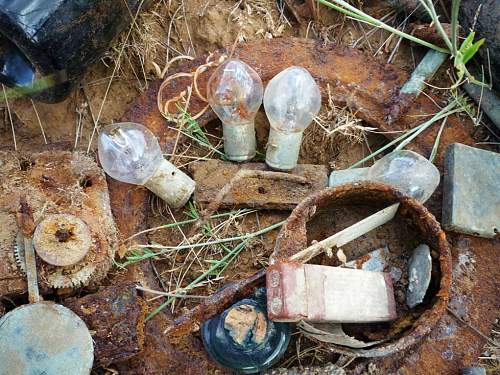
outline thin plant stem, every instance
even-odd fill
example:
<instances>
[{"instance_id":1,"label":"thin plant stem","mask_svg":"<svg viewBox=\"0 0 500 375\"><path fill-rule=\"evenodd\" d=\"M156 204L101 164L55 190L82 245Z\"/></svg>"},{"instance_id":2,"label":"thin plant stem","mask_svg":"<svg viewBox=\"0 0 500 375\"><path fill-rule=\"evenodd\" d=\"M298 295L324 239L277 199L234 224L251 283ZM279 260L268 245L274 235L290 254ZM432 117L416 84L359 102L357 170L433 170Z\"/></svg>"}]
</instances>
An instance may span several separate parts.
<instances>
[{"instance_id":1,"label":"thin plant stem","mask_svg":"<svg viewBox=\"0 0 500 375\"><path fill-rule=\"evenodd\" d=\"M336 10L344 14L357 20L385 30L421 45L444 53L450 53L450 50L443 48L401 31L384 23L376 18L372 17L353 6L342 0L332 0L335 4L326 0L317 0L319 3Z\"/></svg>"},{"instance_id":2,"label":"thin plant stem","mask_svg":"<svg viewBox=\"0 0 500 375\"><path fill-rule=\"evenodd\" d=\"M161 251L155 252L150 252L140 255L135 255L127 257L127 261L120 265L122 268L135 263L167 253L174 251L190 249L225 243L230 242L250 239L269 232L283 225L286 221L281 221L258 231L250 233L240 236L225 238L213 241L186 245L176 246L152 245L138 245L137 248L156 249L162 249Z\"/></svg>"},{"instance_id":3,"label":"thin plant stem","mask_svg":"<svg viewBox=\"0 0 500 375\"><path fill-rule=\"evenodd\" d=\"M206 271L199 276L186 287L181 289L181 292L185 292L193 288L201 281L218 269L221 265L226 263L230 258L234 259L246 246L248 242L248 239L243 241L239 244L231 251L227 254L219 261L215 263ZM146 317L145 322L152 318L156 315L162 310L169 305L175 300L175 297L171 297L159 306Z\"/></svg>"},{"instance_id":4,"label":"thin plant stem","mask_svg":"<svg viewBox=\"0 0 500 375\"><path fill-rule=\"evenodd\" d=\"M138 236L151 232L162 229L166 229L173 228L180 226L191 224L197 221L199 218L190 219L173 223L171 223L152 228L147 229L139 232L127 238L123 242L128 241ZM212 215L209 219L215 219L233 215L245 214L254 212L256 210L248 210L244 209L239 211L232 211L224 213Z\"/></svg>"}]
</instances>

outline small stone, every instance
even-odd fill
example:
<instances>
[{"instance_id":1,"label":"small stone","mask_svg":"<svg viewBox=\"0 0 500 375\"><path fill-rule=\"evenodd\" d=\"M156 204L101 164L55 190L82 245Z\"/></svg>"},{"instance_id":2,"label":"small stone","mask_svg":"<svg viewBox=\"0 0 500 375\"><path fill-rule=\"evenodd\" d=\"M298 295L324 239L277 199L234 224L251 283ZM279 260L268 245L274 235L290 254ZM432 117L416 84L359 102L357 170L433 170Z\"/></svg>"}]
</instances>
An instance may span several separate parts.
<instances>
[{"instance_id":1,"label":"small stone","mask_svg":"<svg viewBox=\"0 0 500 375\"><path fill-rule=\"evenodd\" d=\"M348 262L344 265L348 268L360 269L368 271L383 272L387 264L387 260L390 254L388 247L386 247L374 250L354 260Z\"/></svg>"},{"instance_id":2,"label":"small stone","mask_svg":"<svg viewBox=\"0 0 500 375\"><path fill-rule=\"evenodd\" d=\"M423 244L415 248L409 262L408 269L408 278L409 284L407 289L406 300L407 305L412 308L422 302L425 296L427 290L430 283L432 266L432 259L430 255L430 249L427 245Z\"/></svg>"},{"instance_id":3,"label":"small stone","mask_svg":"<svg viewBox=\"0 0 500 375\"><path fill-rule=\"evenodd\" d=\"M397 267L391 267L390 272L391 277L394 283L400 280L402 276L402 272L403 273L401 269Z\"/></svg>"},{"instance_id":4,"label":"small stone","mask_svg":"<svg viewBox=\"0 0 500 375\"><path fill-rule=\"evenodd\" d=\"M462 369L461 374L464 375L486 375L486 369L483 367L470 367Z\"/></svg>"},{"instance_id":5,"label":"small stone","mask_svg":"<svg viewBox=\"0 0 500 375\"><path fill-rule=\"evenodd\" d=\"M457 143L451 145L448 149L445 156L445 168L443 198L443 213L442 217L443 227L447 230L489 238L495 237L500 230L500 155L494 152L482 150Z\"/></svg>"}]
</instances>

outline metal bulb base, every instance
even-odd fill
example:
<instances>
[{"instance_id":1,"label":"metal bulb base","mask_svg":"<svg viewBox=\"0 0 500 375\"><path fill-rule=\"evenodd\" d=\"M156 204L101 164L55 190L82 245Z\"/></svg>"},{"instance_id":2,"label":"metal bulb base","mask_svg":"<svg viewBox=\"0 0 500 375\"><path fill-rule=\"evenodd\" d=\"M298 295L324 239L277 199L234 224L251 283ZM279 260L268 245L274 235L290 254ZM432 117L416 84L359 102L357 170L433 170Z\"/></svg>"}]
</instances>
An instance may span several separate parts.
<instances>
[{"instance_id":1,"label":"metal bulb base","mask_svg":"<svg viewBox=\"0 0 500 375\"><path fill-rule=\"evenodd\" d=\"M223 123L224 152L227 158L232 161L241 162L248 161L255 157L256 153L256 141L254 121L243 124L231 125Z\"/></svg>"},{"instance_id":2,"label":"metal bulb base","mask_svg":"<svg viewBox=\"0 0 500 375\"><path fill-rule=\"evenodd\" d=\"M143 185L167 203L170 208L177 209L183 207L190 198L195 188L195 182L190 177L180 170L167 160L162 160L155 174Z\"/></svg>"},{"instance_id":3,"label":"metal bulb base","mask_svg":"<svg viewBox=\"0 0 500 375\"><path fill-rule=\"evenodd\" d=\"M283 171L290 171L296 167L298 159L303 136L303 132L286 133L276 130L271 127L267 146L266 157L266 164L273 169Z\"/></svg>"}]
</instances>

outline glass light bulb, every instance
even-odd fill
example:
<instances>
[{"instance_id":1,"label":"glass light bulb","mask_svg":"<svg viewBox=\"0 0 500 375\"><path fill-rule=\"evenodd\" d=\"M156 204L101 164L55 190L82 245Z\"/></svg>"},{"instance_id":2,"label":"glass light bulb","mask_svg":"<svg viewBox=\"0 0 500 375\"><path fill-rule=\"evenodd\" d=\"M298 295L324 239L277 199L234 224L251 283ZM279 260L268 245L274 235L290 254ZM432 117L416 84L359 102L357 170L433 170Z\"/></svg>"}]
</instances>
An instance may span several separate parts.
<instances>
[{"instance_id":1,"label":"glass light bulb","mask_svg":"<svg viewBox=\"0 0 500 375\"><path fill-rule=\"evenodd\" d=\"M385 156L374 163L368 170L368 179L378 181L396 186L399 189L406 194L418 200L423 203L431 196L439 184L440 180L440 174L435 165L421 155L412 151L406 150L396 150Z\"/></svg>"},{"instance_id":2,"label":"glass light bulb","mask_svg":"<svg viewBox=\"0 0 500 375\"><path fill-rule=\"evenodd\" d=\"M163 158L157 139L147 128L141 125L133 123L117 123L106 127L100 132L98 140L98 151L100 163L107 174L120 181L132 184L142 185L153 176Z\"/></svg>"},{"instance_id":3,"label":"glass light bulb","mask_svg":"<svg viewBox=\"0 0 500 375\"><path fill-rule=\"evenodd\" d=\"M271 127L266 157L266 163L273 168L281 170L291 170L296 166L301 145L303 132L310 124L321 108L321 92L314 79L307 70L301 67L293 66L279 73L268 83L264 95L264 107Z\"/></svg>"},{"instance_id":4,"label":"glass light bulb","mask_svg":"<svg viewBox=\"0 0 500 375\"><path fill-rule=\"evenodd\" d=\"M208 81L207 96L210 106L221 120L223 125L224 141L224 148L226 156L231 160L240 161L249 160L255 155L256 147L254 121L257 112L262 102L263 90L262 82L257 72L245 63L239 60L228 60L218 67Z\"/></svg>"},{"instance_id":5,"label":"glass light bulb","mask_svg":"<svg viewBox=\"0 0 500 375\"><path fill-rule=\"evenodd\" d=\"M142 125L134 123L127 122L109 125L100 131L98 142L98 153L100 162L105 172L114 179L131 184L143 185L167 202L172 208L182 207L190 197L194 189L194 181L168 161L164 159L157 139L152 132Z\"/></svg>"}]
</instances>

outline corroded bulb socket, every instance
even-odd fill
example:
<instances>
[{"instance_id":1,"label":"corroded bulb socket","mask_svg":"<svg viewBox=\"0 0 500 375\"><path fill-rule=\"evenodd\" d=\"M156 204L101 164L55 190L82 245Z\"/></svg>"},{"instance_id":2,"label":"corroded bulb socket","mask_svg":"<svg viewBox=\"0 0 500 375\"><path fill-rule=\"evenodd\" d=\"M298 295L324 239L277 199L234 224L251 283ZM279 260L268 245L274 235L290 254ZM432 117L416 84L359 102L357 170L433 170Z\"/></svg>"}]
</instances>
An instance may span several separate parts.
<instances>
[{"instance_id":1,"label":"corroded bulb socket","mask_svg":"<svg viewBox=\"0 0 500 375\"><path fill-rule=\"evenodd\" d=\"M191 178L168 161L164 159L157 139L152 132L142 125L134 123L117 123L106 127L99 133L98 146L99 158L102 166L106 173L117 180L131 184L142 185L146 187L166 202L170 207L175 209L184 206L192 194L195 188L195 183Z\"/></svg>"},{"instance_id":2,"label":"corroded bulb socket","mask_svg":"<svg viewBox=\"0 0 500 375\"><path fill-rule=\"evenodd\" d=\"M262 82L257 72L241 60L228 60L218 67L208 81L207 96L209 104L222 122L223 128L224 150L226 156L229 160L241 162L252 159L256 153L256 143L254 123L255 116L262 102L263 90Z\"/></svg>"},{"instance_id":3,"label":"corroded bulb socket","mask_svg":"<svg viewBox=\"0 0 500 375\"><path fill-rule=\"evenodd\" d=\"M183 207L190 198L195 189L195 182L187 175L167 160L163 159L152 177L144 183L144 186L167 203L171 208L175 209Z\"/></svg>"},{"instance_id":4,"label":"corroded bulb socket","mask_svg":"<svg viewBox=\"0 0 500 375\"><path fill-rule=\"evenodd\" d=\"M33 243L35 250L39 257L47 263L57 266L68 266L73 265L81 261L88 253L92 244L92 238L87 224L82 220L74 215L66 214L54 214L47 217L40 222L36 228L33 239Z\"/></svg>"},{"instance_id":5,"label":"corroded bulb socket","mask_svg":"<svg viewBox=\"0 0 500 375\"><path fill-rule=\"evenodd\" d=\"M266 88L264 95L264 106L271 127L266 154L266 162L271 168L286 171L292 170L297 164L304 131L310 124L321 108L321 94L318 86L308 71L301 67L293 66L284 70L271 79Z\"/></svg>"},{"instance_id":6,"label":"corroded bulb socket","mask_svg":"<svg viewBox=\"0 0 500 375\"><path fill-rule=\"evenodd\" d=\"M254 121L245 124L231 125L222 122L223 128L224 152L228 159L233 161L242 162L250 160L256 156L256 139Z\"/></svg>"},{"instance_id":7,"label":"corroded bulb socket","mask_svg":"<svg viewBox=\"0 0 500 375\"><path fill-rule=\"evenodd\" d=\"M275 170L290 171L296 167L299 156L303 136L303 132L287 133L270 127L270 130L266 154L266 164Z\"/></svg>"}]
</instances>

